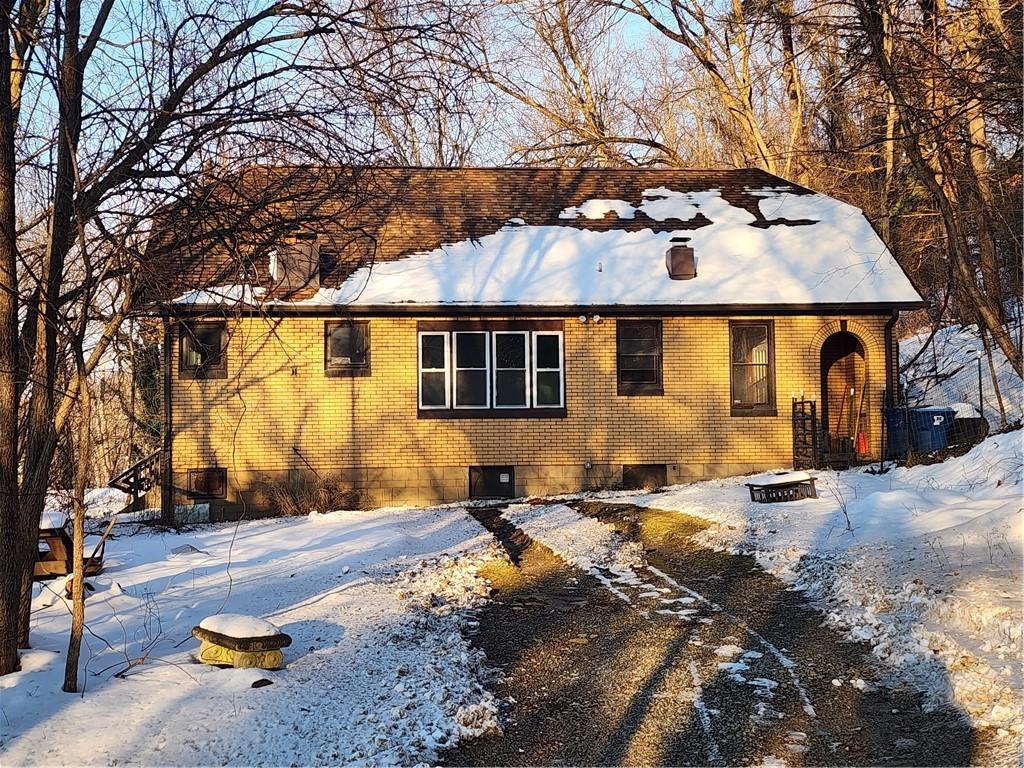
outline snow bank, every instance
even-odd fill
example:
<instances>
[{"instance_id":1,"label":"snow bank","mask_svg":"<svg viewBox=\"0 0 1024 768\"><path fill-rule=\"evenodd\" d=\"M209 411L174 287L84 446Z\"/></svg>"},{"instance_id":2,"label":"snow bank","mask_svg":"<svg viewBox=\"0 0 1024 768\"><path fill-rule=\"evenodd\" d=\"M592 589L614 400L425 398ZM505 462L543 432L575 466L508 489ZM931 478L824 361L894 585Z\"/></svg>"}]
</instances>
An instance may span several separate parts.
<instances>
[{"instance_id":1,"label":"snow bank","mask_svg":"<svg viewBox=\"0 0 1024 768\"><path fill-rule=\"evenodd\" d=\"M1024 721L1024 701L1019 668L1024 620L1021 603L1022 553L1024 549L1024 512L1022 508L1022 431L991 437L964 456L935 465L896 469L880 477L861 470L818 475L819 498L780 504L750 503L743 477L678 487L659 494L630 498L631 503L684 512L714 523L695 538L699 544L755 556L763 567L819 600L829 623L844 630L850 638L868 642L894 681L912 682L934 704L949 700L961 707L978 727L990 726L1007 739L1007 749L1017 750Z\"/></svg>"},{"instance_id":2,"label":"snow bank","mask_svg":"<svg viewBox=\"0 0 1024 768\"><path fill-rule=\"evenodd\" d=\"M188 533L122 536L108 542L105 573L89 580L96 588L86 603L87 631L83 651L85 694L80 698L60 692L70 613L58 583L37 585L33 606L33 649L24 653L22 672L0 678L0 744L4 764L126 764L195 765L226 764L416 764L435 760L439 749L496 727L497 703L482 684L488 674L482 654L470 647L463 634L474 626L471 608L484 599L489 587L477 574L481 565L497 555L492 538L459 507L436 509L330 513L316 518L262 521L205 527ZM198 644L189 630L204 617L231 613L263 616L293 638L283 671L219 669L193 663ZM97 719L118 727L82 728Z\"/></svg>"},{"instance_id":3,"label":"snow bank","mask_svg":"<svg viewBox=\"0 0 1024 768\"><path fill-rule=\"evenodd\" d=\"M84 499L87 518L108 519L112 515L121 511L126 505L128 501L128 496L118 489L106 487L86 489ZM44 510L44 520L50 522L58 522L57 526L51 527L59 527L61 518L66 519L72 507L72 492L68 490L54 490L47 493Z\"/></svg>"}]
</instances>

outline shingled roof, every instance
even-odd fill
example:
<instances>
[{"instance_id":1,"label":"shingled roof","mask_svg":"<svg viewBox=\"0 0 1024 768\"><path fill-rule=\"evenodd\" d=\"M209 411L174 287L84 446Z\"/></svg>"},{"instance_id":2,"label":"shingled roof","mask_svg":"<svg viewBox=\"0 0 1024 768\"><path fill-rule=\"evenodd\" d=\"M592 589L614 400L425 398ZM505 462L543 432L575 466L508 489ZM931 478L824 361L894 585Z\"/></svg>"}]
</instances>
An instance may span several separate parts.
<instances>
[{"instance_id":1,"label":"shingled roof","mask_svg":"<svg viewBox=\"0 0 1024 768\"><path fill-rule=\"evenodd\" d=\"M449 268L465 273L465 264L444 261L457 257L487 265L487 290L467 279L450 294L421 285L426 273L416 274L426 302L463 305L526 303L552 304L655 303L690 303L715 297L704 287L688 299L663 286L649 296L626 291L621 302L617 293L597 285L591 302L586 294L571 290L566 296L510 287L508 264L497 270L493 258L519 261L510 267L521 276L527 259L538 276L568 258L587 270L605 271L605 260L591 258L607 250L608 267L628 265L613 253L641 253L664 274L665 243L681 236L708 237L725 218L744 239L749 232L776 243L785 230L812 229L822 219L810 203L828 201L856 214L859 241L873 240L866 257L892 259L859 211L758 169L714 170L495 168L265 168L249 170L226 194L207 195L170 213L149 247L154 261L171 267L147 292L149 300L197 305L267 296L269 254L283 229L291 226L316 232L320 243L320 292L303 298L306 304L416 304L415 291L396 290L407 267L422 266L431 259L429 274ZM879 301L920 301L897 265L895 275L904 285ZM501 248L507 257L488 251L484 241ZM584 240L597 250L579 251ZM714 255L709 251L697 255L706 260ZM721 253L721 236L713 249ZM772 252L749 256L771 258ZM769 198L781 204L765 205Z\"/></svg>"}]
</instances>

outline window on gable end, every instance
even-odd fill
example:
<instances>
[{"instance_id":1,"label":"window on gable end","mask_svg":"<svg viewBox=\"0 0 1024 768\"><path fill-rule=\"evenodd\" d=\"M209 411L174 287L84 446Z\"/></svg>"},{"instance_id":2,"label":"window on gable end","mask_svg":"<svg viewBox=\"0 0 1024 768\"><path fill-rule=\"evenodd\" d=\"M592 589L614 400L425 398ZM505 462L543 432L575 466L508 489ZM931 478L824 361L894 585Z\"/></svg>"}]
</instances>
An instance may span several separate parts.
<instances>
[{"instance_id":1,"label":"window on gable end","mask_svg":"<svg viewBox=\"0 0 1024 768\"><path fill-rule=\"evenodd\" d=\"M662 324L660 320L616 320L617 342L617 395L663 395L662 350Z\"/></svg>"},{"instance_id":2,"label":"window on gable end","mask_svg":"<svg viewBox=\"0 0 1024 768\"><path fill-rule=\"evenodd\" d=\"M213 379L226 378L227 374L226 357L226 324L222 322L183 322L179 327L179 377L186 379Z\"/></svg>"},{"instance_id":3,"label":"window on gable end","mask_svg":"<svg viewBox=\"0 0 1024 768\"><path fill-rule=\"evenodd\" d=\"M332 322L325 323L325 372L327 376L364 376L370 374L370 350L369 321L358 321Z\"/></svg>"}]
</instances>

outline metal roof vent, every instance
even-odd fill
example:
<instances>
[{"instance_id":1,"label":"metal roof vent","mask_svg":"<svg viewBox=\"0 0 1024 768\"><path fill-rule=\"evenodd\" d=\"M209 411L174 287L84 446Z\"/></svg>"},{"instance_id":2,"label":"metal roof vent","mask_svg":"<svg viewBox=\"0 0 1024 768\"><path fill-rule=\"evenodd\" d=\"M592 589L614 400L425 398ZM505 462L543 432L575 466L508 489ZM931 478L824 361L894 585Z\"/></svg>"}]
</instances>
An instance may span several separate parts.
<instances>
[{"instance_id":1,"label":"metal roof vent","mask_svg":"<svg viewBox=\"0 0 1024 768\"><path fill-rule=\"evenodd\" d=\"M696 259L693 248L685 244L690 238L673 238L670 246L666 253L666 266L670 278L674 280L688 280L697 277L696 264Z\"/></svg>"},{"instance_id":2,"label":"metal roof vent","mask_svg":"<svg viewBox=\"0 0 1024 768\"><path fill-rule=\"evenodd\" d=\"M276 294L286 296L302 291L316 290L319 286L320 249L317 237L313 232L296 232L286 236L283 243L270 253L270 275Z\"/></svg>"}]
</instances>

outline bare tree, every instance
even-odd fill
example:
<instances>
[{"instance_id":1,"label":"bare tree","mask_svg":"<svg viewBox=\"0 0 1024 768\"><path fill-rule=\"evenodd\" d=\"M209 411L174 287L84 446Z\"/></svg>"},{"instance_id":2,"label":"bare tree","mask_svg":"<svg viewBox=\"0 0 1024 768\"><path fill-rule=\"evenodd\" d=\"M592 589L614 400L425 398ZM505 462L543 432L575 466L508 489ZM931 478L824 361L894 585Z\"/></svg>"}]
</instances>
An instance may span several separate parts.
<instances>
[{"instance_id":1,"label":"bare tree","mask_svg":"<svg viewBox=\"0 0 1024 768\"><path fill-rule=\"evenodd\" d=\"M38 529L57 444L68 435L92 376L107 355L123 324L154 284L171 285L175 265L160 262L146 244L166 231L181 236L178 216L219 200L222 227L208 227L203 236L221 243L218 274L234 278L255 267L271 242L327 213L297 180L302 167L343 169L374 161L382 152L365 104L400 105L399 96L428 85L407 75L415 67L397 67L393 52L421 56L452 30L448 8L428 0L395 0L367 5L306 0L187 0L175 4L15 0L5 5L0 106L0 484L0 675L17 668L17 645L27 646L32 575ZM249 168L281 167L272 186L250 184ZM231 229L257 221L255 241L241 242ZM76 450L87 450L89 439L79 438Z\"/></svg>"}]
</instances>

